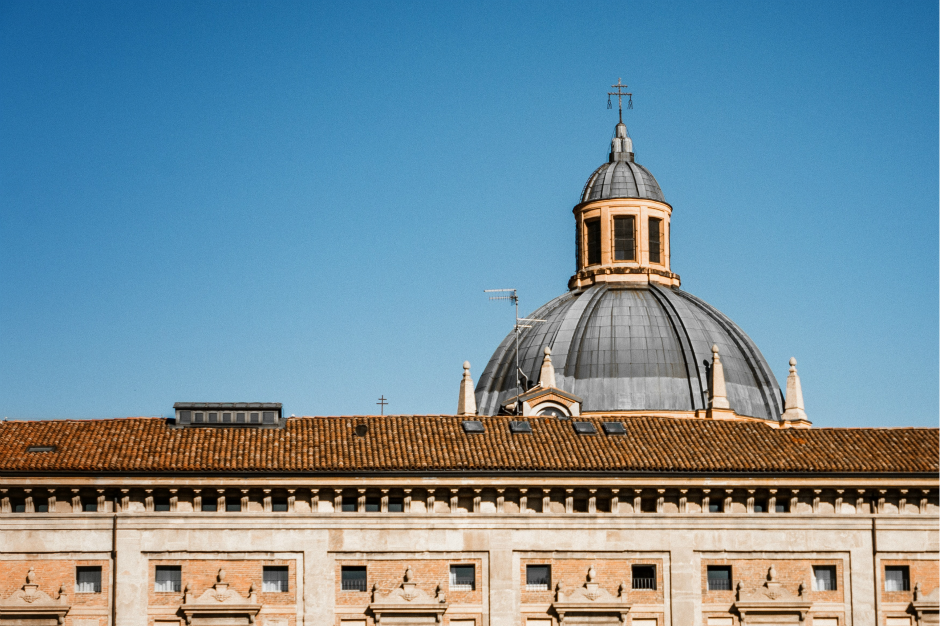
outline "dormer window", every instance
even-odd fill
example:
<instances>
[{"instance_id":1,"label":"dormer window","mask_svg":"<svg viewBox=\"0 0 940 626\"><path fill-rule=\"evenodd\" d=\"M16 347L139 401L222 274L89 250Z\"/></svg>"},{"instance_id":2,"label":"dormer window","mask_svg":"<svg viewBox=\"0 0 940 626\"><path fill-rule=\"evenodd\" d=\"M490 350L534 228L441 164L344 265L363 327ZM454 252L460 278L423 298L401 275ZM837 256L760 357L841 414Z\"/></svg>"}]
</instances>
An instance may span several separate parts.
<instances>
[{"instance_id":1,"label":"dormer window","mask_svg":"<svg viewBox=\"0 0 940 626\"><path fill-rule=\"evenodd\" d=\"M592 219L585 222L587 245L587 265L596 265L601 263L601 227L599 219Z\"/></svg>"},{"instance_id":2,"label":"dormer window","mask_svg":"<svg viewBox=\"0 0 940 626\"><path fill-rule=\"evenodd\" d=\"M623 216L621 217L615 217L613 221L614 227L614 261L635 261L636 257L635 250L635 220L633 216Z\"/></svg>"},{"instance_id":3,"label":"dormer window","mask_svg":"<svg viewBox=\"0 0 940 626\"><path fill-rule=\"evenodd\" d=\"M173 405L176 410L176 427L242 427L279 428L284 426L281 403L177 403Z\"/></svg>"},{"instance_id":4,"label":"dormer window","mask_svg":"<svg viewBox=\"0 0 940 626\"><path fill-rule=\"evenodd\" d=\"M648 223L649 235L649 263L662 264L662 220L658 218L649 218Z\"/></svg>"}]
</instances>

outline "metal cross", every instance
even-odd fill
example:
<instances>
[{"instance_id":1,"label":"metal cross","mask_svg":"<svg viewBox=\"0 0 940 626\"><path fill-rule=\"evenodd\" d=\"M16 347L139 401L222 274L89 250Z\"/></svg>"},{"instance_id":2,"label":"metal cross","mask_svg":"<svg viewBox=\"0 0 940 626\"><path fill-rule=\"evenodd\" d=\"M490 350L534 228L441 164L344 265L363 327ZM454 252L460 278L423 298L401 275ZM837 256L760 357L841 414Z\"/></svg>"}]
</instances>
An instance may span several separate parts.
<instances>
[{"instance_id":1,"label":"metal cross","mask_svg":"<svg viewBox=\"0 0 940 626\"><path fill-rule=\"evenodd\" d=\"M384 407L388 404L387 399L384 398L384 393L380 398L378 402L375 404L380 405L381 416L382 415L384 415Z\"/></svg>"},{"instance_id":2,"label":"metal cross","mask_svg":"<svg viewBox=\"0 0 940 626\"><path fill-rule=\"evenodd\" d=\"M611 85L611 88L615 88L618 90L614 92L608 92L608 109L612 108L611 96L616 95L618 96L618 106L620 121L622 123L622 95L628 95L628 109L632 109L632 93L624 91L628 86L621 83L621 78L618 78L618 83L614 85Z\"/></svg>"}]
</instances>

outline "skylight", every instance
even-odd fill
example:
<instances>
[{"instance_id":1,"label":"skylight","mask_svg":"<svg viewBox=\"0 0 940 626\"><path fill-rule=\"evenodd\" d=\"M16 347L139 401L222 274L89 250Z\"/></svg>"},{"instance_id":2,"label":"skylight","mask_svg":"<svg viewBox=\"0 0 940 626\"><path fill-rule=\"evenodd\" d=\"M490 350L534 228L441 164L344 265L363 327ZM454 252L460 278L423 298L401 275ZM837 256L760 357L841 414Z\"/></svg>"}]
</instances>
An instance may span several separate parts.
<instances>
[{"instance_id":1,"label":"skylight","mask_svg":"<svg viewBox=\"0 0 940 626\"><path fill-rule=\"evenodd\" d=\"M574 430L580 435L593 435L598 433L593 423L589 422L573 422Z\"/></svg>"},{"instance_id":2,"label":"skylight","mask_svg":"<svg viewBox=\"0 0 940 626\"><path fill-rule=\"evenodd\" d=\"M529 434L533 433L531 425L528 421L515 421L510 421L509 429L511 433L516 434Z\"/></svg>"},{"instance_id":3,"label":"skylight","mask_svg":"<svg viewBox=\"0 0 940 626\"><path fill-rule=\"evenodd\" d=\"M603 422L602 426L604 431L608 435L625 435L626 431L624 425L620 422Z\"/></svg>"},{"instance_id":4,"label":"skylight","mask_svg":"<svg viewBox=\"0 0 940 626\"><path fill-rule=\"evenodd\" d=\"M27 447L27 452L32 453L53 452L56 450L56 446L52 445L35 445Z\"/></svg>"},{"instance_id":5,"label":"skylight","mask_svg":"<svg viewBox=\"0 0 940 626\"><path fill-rule=\"evenodd\" d=\"M484 426L482 422L478 420L462 420L462 427L465 433L470 434L480 434L485 432Z\"/></svg>"}]
</instances>

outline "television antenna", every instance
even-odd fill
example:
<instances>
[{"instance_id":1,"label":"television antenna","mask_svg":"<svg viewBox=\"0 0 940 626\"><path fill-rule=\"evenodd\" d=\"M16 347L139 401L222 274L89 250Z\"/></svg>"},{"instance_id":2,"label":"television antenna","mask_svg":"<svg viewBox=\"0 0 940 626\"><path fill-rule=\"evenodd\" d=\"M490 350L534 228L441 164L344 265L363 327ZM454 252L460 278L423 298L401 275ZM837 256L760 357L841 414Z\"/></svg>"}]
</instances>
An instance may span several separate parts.
<instances>
[{"instance_id":1,"label":"television antenna","mask_svg":"<svg viewBox=\"0 0 940 626\"><path fill-rule=\"evenodd\" d=\"M519 299L517 293L517 289L512 289L487 289L483 291L486 293L497 293L506 295L492 295L488 298L493 301L504 300L510 300L515 307L515 317L514 332L515 354L516 401L513 410L517 416L520 411L520 404L517 398L522 392L520 376L525 379L527 389L529 380L528 376L521 370L519 363L519 340L522 328L531 328L533 323L542 323L548 321L540 319L519 317Z\"/></svg>"},{"instance_id":2,"label":"television antenna","mask_svg":"<svg viewBox=\"0 0 940 626\"><path fill-rule=\"evenodd\" d=\"M384 415L384 409L387 404L388 406L388 400L384 398L384 393L380 398L378 402L375 404L380 405L381 415Z\"/></svg>"}]
</instances>

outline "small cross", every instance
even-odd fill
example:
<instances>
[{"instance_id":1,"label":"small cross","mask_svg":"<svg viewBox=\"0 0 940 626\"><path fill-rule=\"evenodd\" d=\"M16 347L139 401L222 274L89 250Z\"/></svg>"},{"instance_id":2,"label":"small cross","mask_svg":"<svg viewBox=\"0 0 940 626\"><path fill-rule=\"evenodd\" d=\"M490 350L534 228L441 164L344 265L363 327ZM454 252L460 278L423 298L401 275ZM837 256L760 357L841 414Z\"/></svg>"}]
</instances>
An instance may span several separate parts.
<instances>
[{"instance_id":1,"label":"small cross","mask_svg":"<svg viewBox=\"0 0 940 626\"><path fill-rule=\"evenodd\" d=\"M382 415L384 415L384 408L388 403L387 399L384 398L384 393L380 398L378 402L375 404L380 405L381 416Z\"/></svg>"},{"instance_id":2,"label":"small cross","mask_svg":"<svg viewBox=\"0 0 940 626\"><path fill-rule=\"evenodd\" d=\"M616 95L618 96L618 105L620 120L622 123L622 95L628 95L628 109L632 109L632 93L624 91L628 86L621 83L621 78L618 78L618 83L610 86L618 90L614 92L608 92L608 109L612 108L611 96Z\"/></svg>"}]
</instances>

